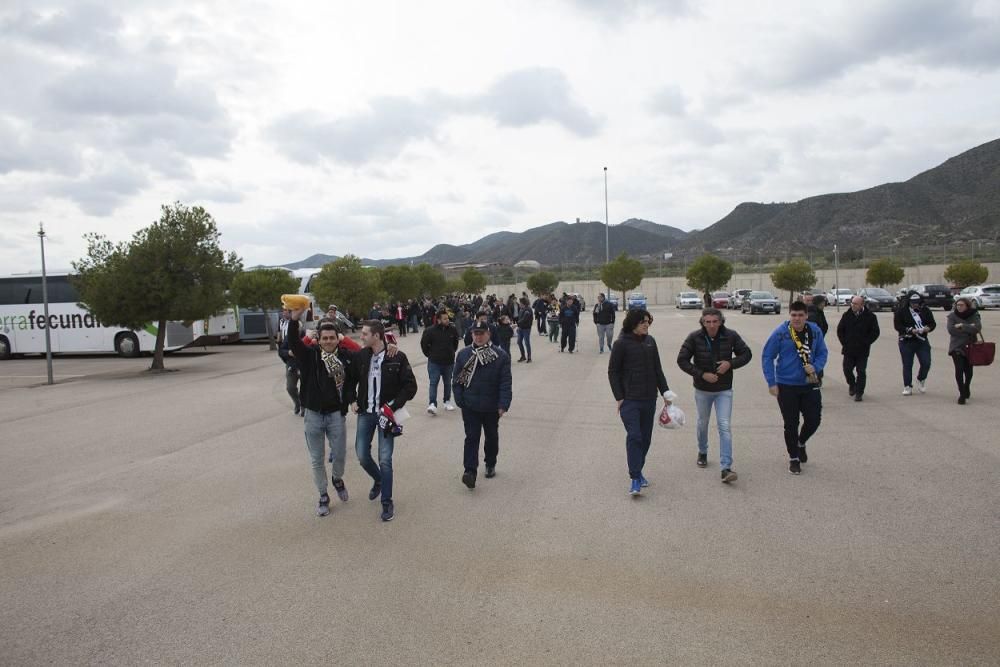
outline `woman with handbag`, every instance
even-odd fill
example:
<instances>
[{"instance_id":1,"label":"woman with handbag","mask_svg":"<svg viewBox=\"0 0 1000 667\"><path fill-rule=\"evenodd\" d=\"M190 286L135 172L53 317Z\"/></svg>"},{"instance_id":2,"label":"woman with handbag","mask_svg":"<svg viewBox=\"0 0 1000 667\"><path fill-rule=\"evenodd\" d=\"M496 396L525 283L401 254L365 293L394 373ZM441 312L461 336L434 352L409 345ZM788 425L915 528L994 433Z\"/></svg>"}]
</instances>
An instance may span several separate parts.
<instances>
[{"instance_id":1,"label":"woman with handbag","mask_svg":"<svg viewBox=\"0 0 1000 667\"><path fill-rule=\"evenodd\" d=\"M955 377L959 392L958 404L964 405L971 396L970 388L973 375L973 367L968 355L968 347L975 342L982 329L981 318L972 301L966 297L960 297L955 300L952 312L947 316L947 330L950 335L949 348L949 354L952 358L955 369Z\"/></svg>"}]
</instances>

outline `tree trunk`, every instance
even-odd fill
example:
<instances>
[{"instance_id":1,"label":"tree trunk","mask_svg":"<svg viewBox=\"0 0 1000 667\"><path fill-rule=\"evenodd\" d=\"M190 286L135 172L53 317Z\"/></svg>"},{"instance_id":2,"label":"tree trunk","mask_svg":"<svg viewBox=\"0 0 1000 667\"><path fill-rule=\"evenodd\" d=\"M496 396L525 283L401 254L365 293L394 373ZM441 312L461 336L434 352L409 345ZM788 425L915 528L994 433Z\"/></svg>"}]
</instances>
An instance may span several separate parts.
<instances>
[{"instance_id":1,"label":"tree trunk","mask_svg":"<svg viewBox=\"0 0 1000 667\"><path fill-rule=\"evenodd\" d=\"M261 309L264 315L265 321L265 329L269 345L269 351L276 351L277 347L275 338L275 334L272 329L272 325L267 308L263 306Z\"/></svg>"},{"instance_id":2,"label":"tree trunk","mask_svg":"<svg viewBox=\"0 0 1000 667\"><path fill-rule=\"evenodd\" d=\"M150 370L164 370L163 358L164 354L164 346L166 334L167 322L165 319L161 319L158 324L157 336L154 351L153 361Z\"/></svg>"}]
</instances>

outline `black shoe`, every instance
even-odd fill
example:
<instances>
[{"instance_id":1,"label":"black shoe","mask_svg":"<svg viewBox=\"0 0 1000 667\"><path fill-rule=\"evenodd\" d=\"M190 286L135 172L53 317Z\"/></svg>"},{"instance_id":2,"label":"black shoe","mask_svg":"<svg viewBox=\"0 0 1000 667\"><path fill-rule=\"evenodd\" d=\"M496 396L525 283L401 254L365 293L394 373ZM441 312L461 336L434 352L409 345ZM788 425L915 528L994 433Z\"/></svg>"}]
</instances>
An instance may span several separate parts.
<instances>
[{"instance_id":1,"label":"black shoe","mask_svg":"<svg viewBox=\"0 0 1000 667\"><path fill-rule=\"evenodd\" d=\"M801 472L800 460L791 460L789 464L789 472L794 475L799 475Z\"/></svg>"},{"instance_id":2,"label":"black shoe","mask_svg":"<svg viewBox=\"0 0 1000 667\"><path fill-rule=\"evenodd\" d=\"M378 497L381 493L381 483L376 481L373 485L369 493L369 500L373 500Z\"/></svg>"},{"instance_id":3,"label":"black shoe","mask_svg":"<svg viewBox=\"0 0 1000 667\"><path fill-rule=\"evenodd\" d=\"M854 397L854 401L857 402L862 402L863 400L863 394L859 393L856 393Z\"/></svg>"},{"instance_id":4,"label":"black shoe","mask_svg":"<svg viewBox=\"0 0 1000 667\"><path fill-rule=\"evenodd\" d=\"M966 399L964 396L960 396L956 402L960 405L965 405L966 403Z\"/></svg>"},{"instance_id":5,"label":"black shoe","mask_svg":"<svg viewBox=\"0 0 1000 667\"><path fill-rule=\"evenodd\" d=\"M729 483L737 480L738 476L736 472L728 468L721 471L721 479L722 483Z\"/></svg>"},{"instance_id":6,"label":"black shoe","mask_svg":"<svg viewBox=\"0 0 1000 667\"><path fill-rule=\"evenodd\" d=\"M699 453L697 459L696 464L699 468L703 468L707 467L707 454Z\"/></svg>"},{"instance_id":7,"label":"black shoe","mask_svg":"<svg viewBox=\"0 0 1000 667\"><path fill-rule=\"evenodd\" d=\"M523 362L527 359L523 356L517 360L518 363Z\"/></svg>"},{"instance_id":8,"label":"black shoe","mask_svg":"<svg viewBox=\"0 0 1000 667\"><path fill-rule=\"evenodd\" d=\"M485 478L494 478L496 475L495 466L486 466L485 471Z\"/></svg>"},{"instance_id":9,"label":"black shoe","mask_svg":"<svg viewBox=\"0 0 1000 667\"><path fill-rule=\"evenodd\" d=\"M532 359L530 357L526 359L526 363L531 363L532 361Z\"/></svg>"},{"instance_id":10,"label":"black shoe","mask_svg":"<svg viewBox=\"0 0 1000 667\"><path fill-rule=\"evenodd\" d=\"M299 415L299 414L304 412L300 404L295 404L293 407L293 415Z\"/></svg>"},{"instance_id":11,"label":"black shoe","mask_svg":"<svg viewBox=\"0 0 1000 667\"><path fill-rule=\"evenodd\" d=\"M470 489L474 489L476 484L476 471L465 471L462 476L462 482Z\"/></svg>"},{"instance_id":12,"label":"black shoe","mask_svg":"<svg viewBox=\"0 0 1000 667\"><path fill-rule=\"evenodd\" d=\"M802 464L808 462L808 456L806 451L806 447L804 445L800 445L799 450L799 460Z\"/></svg>"},{"instance_id":13,"label":"black shoe","mask_svg":"<svg viewBox=\"0 0 1000 667\"><path fill-rule=\"evenodd\" d=\"M381 521L386 522L391 521L394 517L394 506L392 500L382 501L383 510L381 514Z\"/></svg>"},{"instance_id":14,"label":"black shoe","mask_svg":"<svg viewBox=\"0 0 1000 667\"><path fill-rule=\"evenodd\" d=\"M338 479L332 478L332 484L337 493L339 499L343 502L347 502L349 498L348 492L345 484L342 479Z\"/></svg>"},{"instance_id":15,"label":"black shoe","mask_svg":"<svg viewBox=\"0 0 1000 667\"><path fill-rule=\"evenodd\" d=\"M856 388L854 386L850 386L852 387L849 387L849 396L855 396L856 392Z\"/></svg>"}]
</instances>

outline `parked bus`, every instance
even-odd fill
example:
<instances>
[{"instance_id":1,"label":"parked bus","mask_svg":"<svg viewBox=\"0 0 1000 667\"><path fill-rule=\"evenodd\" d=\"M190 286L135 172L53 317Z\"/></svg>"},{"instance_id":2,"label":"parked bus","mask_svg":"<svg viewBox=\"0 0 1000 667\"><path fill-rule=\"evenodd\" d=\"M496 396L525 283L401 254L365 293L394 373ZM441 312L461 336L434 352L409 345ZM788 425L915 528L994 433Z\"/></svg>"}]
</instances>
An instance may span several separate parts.
<instances>
[{"instance_id":1,"label":"parked bus","mask_svg":"<svg viewBox=\"0 0 1000 667\"><path fill-rule=\"evenodd\" d=\"M38 274L17 275L0 278L0 359L7 359L16 354L45 354L45 329L49 330L52 353L115 352L124 357L134 357L144 352L152 352L155 347L157 329L155 324L149 324L140 330L131 330L120 327L104 325L85 309L78 306L79 294L71 283L69 273L47 275L49 317L45 319L42 295L42 277ZM185 347L203 332L204 322L197 322L191 325L172 321L167 323L164 351L173 351Z\"/></svg>"}]
</instances>

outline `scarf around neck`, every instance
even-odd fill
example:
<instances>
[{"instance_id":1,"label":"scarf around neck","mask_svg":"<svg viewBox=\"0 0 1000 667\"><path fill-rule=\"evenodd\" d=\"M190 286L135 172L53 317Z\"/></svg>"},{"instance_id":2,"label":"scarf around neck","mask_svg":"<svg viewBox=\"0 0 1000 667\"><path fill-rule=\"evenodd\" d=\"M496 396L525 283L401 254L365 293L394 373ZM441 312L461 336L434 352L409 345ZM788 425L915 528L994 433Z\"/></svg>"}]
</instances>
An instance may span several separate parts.
<instances>
[{"instance_id":1,"label":"scarf around neck","mask_svg":"<svg viewBox=\"0 0 1000 667\"><path fill-rule=\"evenodd\" d=\"M481 347L473 347L469 360L462 367L457 378L458 383L467 388L470 386L476 370L480 366L484 366L489 364L498 359L498 355L492 344Z\"/></svg>"},{"instance_id":2,"label":"scarf around neck","mask_svg":"<svg viewBox=\"0 0 1000 667\"><path fill-rule=\"evenodd\" d=\"M321 349L320 351L322 360L326 369L328 376L333 379L336 385L339 397L342 397L343 388L346 376L346 372L343 364L337 356L336 352L330 353Z\"/></svg>"}]
</instances>

